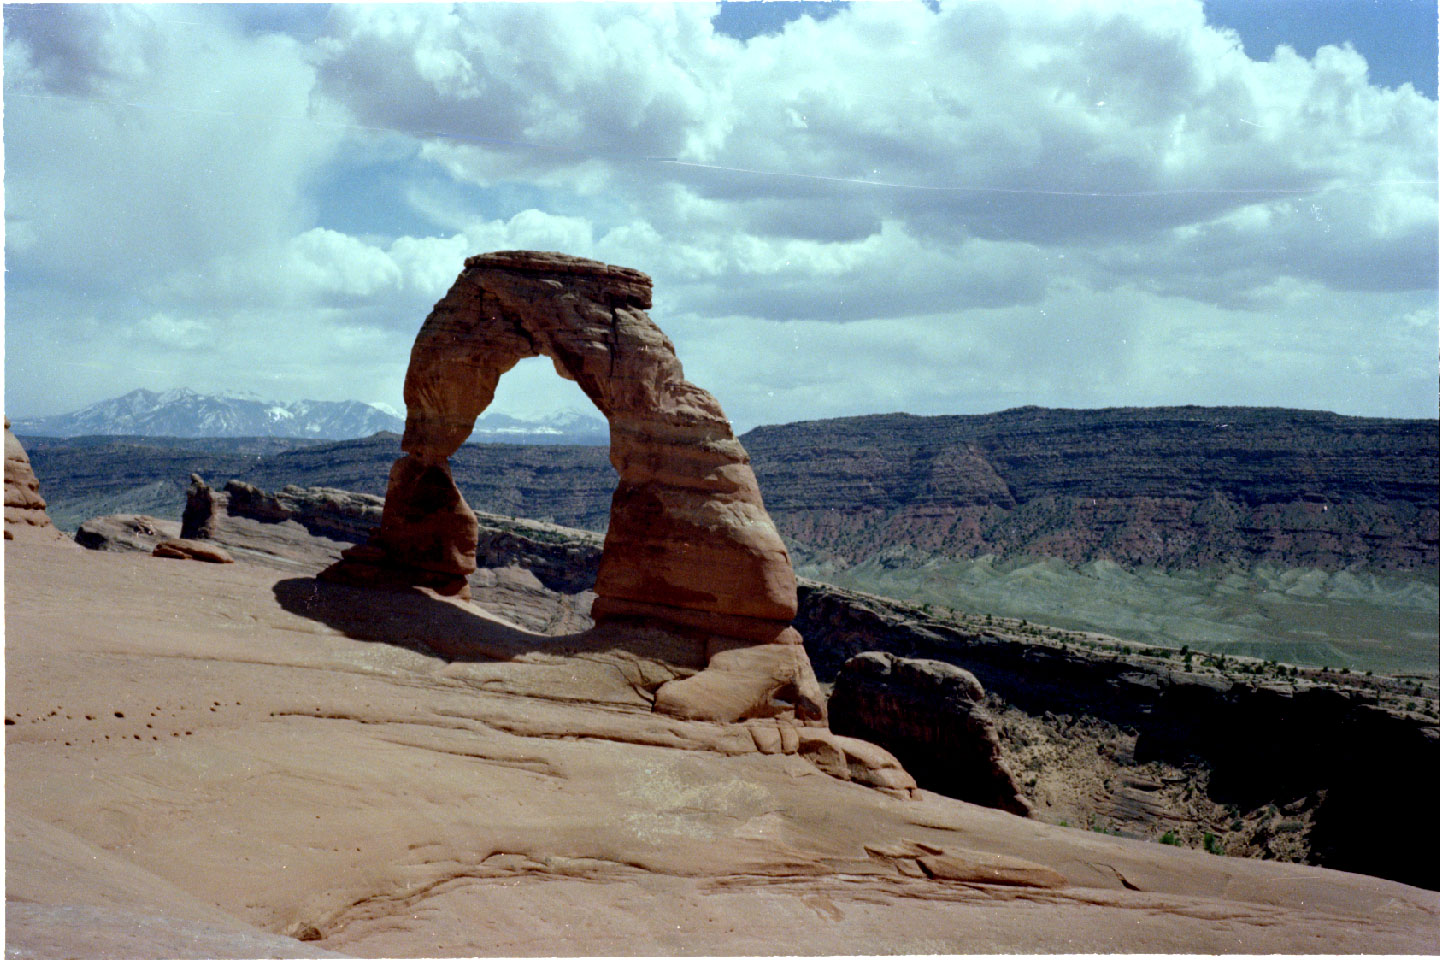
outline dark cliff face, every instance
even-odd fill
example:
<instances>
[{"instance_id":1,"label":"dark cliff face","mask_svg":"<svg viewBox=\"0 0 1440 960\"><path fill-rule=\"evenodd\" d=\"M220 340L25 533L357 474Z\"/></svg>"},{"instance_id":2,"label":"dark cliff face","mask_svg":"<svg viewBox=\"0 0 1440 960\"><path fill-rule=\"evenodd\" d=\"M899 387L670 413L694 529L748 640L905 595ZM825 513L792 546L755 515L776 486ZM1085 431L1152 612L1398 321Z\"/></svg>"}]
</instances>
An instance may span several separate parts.
<instances>
[{"instance_id":1,"label":"dark cliff face","mask_svg":"<svg viewBox=\"0 0 1440 960\"><path fill-rule=\"evenodd\" d=\"M1028 408L980 416L919 417L901 414L800 423L754 429L742 438L755 463L768 508L800 559L853 562L897 548L917 556L1043 555L1078 562L1104 558L1124 564L1193 566L1235 561L1335 568L1355 564L1381 569L1409 569L1437 564L1437 423L1350 417L1320 412L1251 408L1127 408L1081 411Z\"/></svg>"},{"instance_id":2,"label":"dark cliff face","mask_svg":"<svg viewBox=\"0 0 1440 960\"><path fill-rule=\"evenodd\" d=\"M990 694L1028 714L1095 718L1136 734L1130 766L1155 761L1208 769L1210 797L1238 810L1299 801L1317 806L1309 839L1311 861L1334 868L1369 873L1433 889L1440 888L1440 834L1400 813L1408 797L1431 797L1440 787L1440 730L1433 719L1415 713L1401 683L1335 676L1327 680L1315 670L1300 679L1211 671L1194 673L1143 645L1097 653L1077 645L941 620L907 605L803 580L796 622L819 680L835 681L838 695L846 663L870 650L912 660L933 660L967 670ZM963 719L963 710L932 700L930 725ZM883 726L903 731L904 723L891 717ZM919 765L936 762L933 750Z\"/></svg>"},{"instance_id":3,"label":"dark cliff face","mask_svg":"<svg viewBox=\"0 0 1440 960\"><path fill-rule=\"evenodd\" d=\"M984 706L984 691L973 675L953 665L933 660L904 659L885 652L869 651L849 659L840 670L827 706L832 732L874 742L889 750L924 789L1027 817L1035 812L1020 792L1002 754L994 720Z\"/></svg>"}]
</instances>

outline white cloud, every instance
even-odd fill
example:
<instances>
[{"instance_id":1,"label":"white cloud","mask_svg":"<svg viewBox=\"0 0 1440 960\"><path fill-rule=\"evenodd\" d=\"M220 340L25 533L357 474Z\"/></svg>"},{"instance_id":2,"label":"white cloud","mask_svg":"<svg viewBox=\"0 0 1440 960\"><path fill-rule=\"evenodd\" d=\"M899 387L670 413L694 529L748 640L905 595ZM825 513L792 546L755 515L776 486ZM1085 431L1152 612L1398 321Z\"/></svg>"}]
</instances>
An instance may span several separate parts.
<instances>
[{"instance_id":1,"label":"white cloud","mask_svg":"<svg viewBox=\"0 0 1440 960\"><path fill-rule=\"evenodd\" d=\"M1234 34L1206 26L1200 2L861 3L744 43L713 33L710 4L335 5L314 43L243 31L223 9L198 8L179 26L163 7L73 7L54 19L7 7L5 48L10 367L32 401L58 389L33 372L62 358L43 338L99 338L131 379L165 361L164 342L212 377L244 367L260 393L382 396L372 377L399 377L413 331L471 254L493 249L552 249L637 267L655 276L656 310L696 382L713 390L740 424L886 409L955 413L1032 403L1272 402L1433 415L1437 238L1435 103L1410 90L1370 87L1363 58L1347 47L1324 47L1309 61L1283 46L1266 63L1248 59ZM344 171L394 177L391 199L331 220ZM539 374L526 374L523 395L550 403ZM84 363L106 363L107 350L84 348ZM215 359L200 362L205 330ZM1364 353L1346 341L1364 329Z\"/></svg>"},{"instance_id":2,"label":"white cloud","mask_svg":"<svg viewBox=\"0 0 1440 960\"><path fill-rule=\"evenodd\" d=\"M335 231L317 227L303 233L288 243L282 261L291 275L292 282L308 291L322 295L333 294L349 297L369 297L384 289L392 289L400 285L402 275L399 267L386 253L355 238Z\"/></svg>"},{"instance_id":3,"label":"white cloud","mask_svg":"<svg viewBox=\"0 0 1440 960\"><path fill-rule=\"evenodd\" d=\"M339 134L307 121L313 75L296 43L280 36L243 37L200 7L190 13L206 25L179 27L161 22L164 6L74 6L39 8L12 26L8 10L5 48L7 209L34 229L35 241L17 255L12 268L133 280L137 273L152 275L203 264L212 256L285 237L305 225L305 181L333 151Z\"/></svg>"},{"instance_id":4,"label":"white cloud","mask_svg":"<svg viewBox=\"0 0 1440 960\"><path fill-rule=\"evenodd\" d=\"M331 34L319 42L321 91L348 105L364 121L424 136L437 132L485 142L503 150L509 141L584 154L671 155L685 149L691 139L705 140L714 87L724 85L723 61L738 45L712 34L707 21L715 9L702 5L467 4L455 6L338 5L333 11Z\"/></svg>"},{"instance_id":5,"label":"white cloud","mask_svg":"<svg viewBox=\"0 0 1440 960\"><path fill-rule=\"evenodd\" d=\"M205 348L213 341L213 332L206 322L191 318L179 317L166 313L155 313L140 320L129 329L131 337L143 343L166 350L193 351Z\"/></svg>"}]
</instances>

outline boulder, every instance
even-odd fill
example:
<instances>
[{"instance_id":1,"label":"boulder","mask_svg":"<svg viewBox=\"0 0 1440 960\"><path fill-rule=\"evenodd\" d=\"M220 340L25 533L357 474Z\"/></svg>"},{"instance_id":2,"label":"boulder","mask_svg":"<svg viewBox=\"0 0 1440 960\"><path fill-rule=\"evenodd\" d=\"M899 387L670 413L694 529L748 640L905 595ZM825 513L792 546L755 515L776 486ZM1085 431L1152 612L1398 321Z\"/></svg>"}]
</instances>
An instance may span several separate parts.
<instances>
[{"instance_id":1,"label":"boulder","mask_svg":"<svg viewBox=\"0 0 1440 960\"><path fill-rule=\"evenodd\" d=\"M155 546L151 555L160 558L187 559L213 563L234 563L233 557L221 547L203 541L178 538L162 541Z\"/></svg>"},{"instance_id":2,"label":"boulder","mask_svg":"<svg viewBox=\"0 0 1440 960\"><path fill-rule=\"evenodd\" d=\"M89 519L80 525L75 535L75 541L85 548L98 551L151 553L160 542L180 537L183 524L146 515L107 515Z\"/></svg>"},{"instance_id":3,"label":"boulder","mask_svg":"<svg viewBox=\"0 0 1440 960\"><path fill-rule=\"evenodd\" d=\"M5 433L5 457L4 536L7 541L18 537L49 542L72 543L53 523L46 509L46 502L39 492L39 483L26 452L11 430L8 417L4 419Z\"/></svg>"},{"instance_id":4,"label":"boulder","mask_svg":"<svg viewBox=\"0 0 1440 960\"><path fill-rule=\"evenodd\" d=\"M834 732L874 742L894 754L923 789L1027 817L1034 813L1030 804L1021 794L1010 770L1001 759L1001 748L993 719L984 706L984 692L978 680L964 669L940 661L902 658L881 651L868 651L849 659L840 671L828 705L830 725Z\"/></svg>"},{"instance_id":5,"label":"boulder","mask_svg":"<svg viewBox=\"0 0 1440 960\"><path fill-rule=\"evenodd\" d=\"M800 720L821 721L824 717L824 697L802 646L794 644L769 644L739 647L710 655L708 668L690 677L666 683L657 690L655 711L684 719L708 719L732 722L754 718L790 716Z\"/></svg>"}]
</instances>

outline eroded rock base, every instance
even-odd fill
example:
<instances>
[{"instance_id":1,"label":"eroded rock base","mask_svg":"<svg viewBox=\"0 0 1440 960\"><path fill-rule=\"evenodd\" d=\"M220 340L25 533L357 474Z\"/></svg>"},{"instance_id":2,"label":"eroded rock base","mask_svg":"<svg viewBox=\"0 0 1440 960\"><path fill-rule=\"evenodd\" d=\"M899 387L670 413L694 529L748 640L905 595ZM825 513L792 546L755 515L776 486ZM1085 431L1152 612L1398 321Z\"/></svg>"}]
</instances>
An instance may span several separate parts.
<instances>
[{"instance_id":1,"label":"eroded rock base","mask_svg":"<svg viewBox=\"0 0 1440 960\"><path fill-rule=\"evenodd\" d=\"M39 483L26 452L10 428L8 417L4 421L5 484L4 489L4 540L31 539L47 542L71 543L70 539L55 527L46 509L47 503L40 493Z\"/></svg>"}]
</instances>

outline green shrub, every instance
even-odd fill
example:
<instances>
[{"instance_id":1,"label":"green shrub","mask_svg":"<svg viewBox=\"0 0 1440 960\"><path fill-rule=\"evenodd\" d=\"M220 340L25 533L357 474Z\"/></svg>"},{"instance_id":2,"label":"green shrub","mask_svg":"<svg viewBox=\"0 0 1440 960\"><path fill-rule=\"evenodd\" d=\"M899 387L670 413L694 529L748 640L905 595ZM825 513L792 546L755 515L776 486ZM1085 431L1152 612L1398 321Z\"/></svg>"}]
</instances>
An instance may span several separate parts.
<instances>
[{"instance_id":1,"label":"green shrub","mask_svg":"<svg viewBox=\"0 0 1440 960\"><path fill-rule=\"evenodd\" d=\"M1159 843L1163 845L1179 846L1180 842L1176 834L1172 831L1167 830L1159 839Z\"/></svg>"},{"instance_id":2,"label":"green shrub","mask_svg":"<svg viewBox=\"0 0 1440 960\"><path fill-rule=\"evenodd\" d=\"M1215 833L1208 832L1204 832L1202 846L1205 851L1217 855L1224 855L1224 849Z\"/></svg>"}]
</instances>

